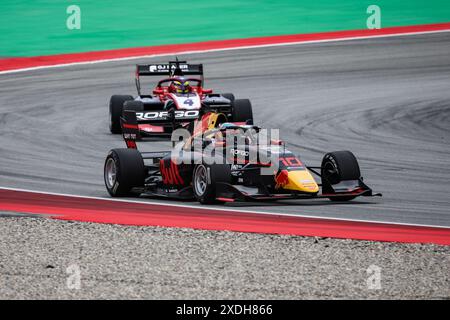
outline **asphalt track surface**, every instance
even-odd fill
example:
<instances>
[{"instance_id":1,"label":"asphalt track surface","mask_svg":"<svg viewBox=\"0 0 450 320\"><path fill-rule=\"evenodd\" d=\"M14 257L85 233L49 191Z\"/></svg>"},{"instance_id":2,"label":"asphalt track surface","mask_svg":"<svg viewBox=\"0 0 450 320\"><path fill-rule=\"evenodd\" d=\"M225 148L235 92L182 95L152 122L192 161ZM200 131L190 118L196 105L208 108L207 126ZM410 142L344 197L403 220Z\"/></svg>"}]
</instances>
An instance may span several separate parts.
<instances>
[{"instance_id":1,"label":"asphalt track surface","mask_svg":"<svg viewBox=\"0 0 450 320\"><path fill-rule=\"evenodd\" d=\"M322 157L327 151L352 150L358 157L365 181L377 192L383 192L383 198L363 198L347 203L333 203L327 200L297 201L271 203L227 204L229 208L305 215L432 225L450 226L450 173L448 169L450 164L450 33L434 34L248 49L188 55L180 57L205 64L207 84L218 92L233 92L239 98L250 98L253 103L256 123L264 127L281 129L281 138L309 165L319 165ZM164 62L170 57L95 64L0 75L0 186L100 197L108 197L103 184L103 161L109 149L124 146L122 139L109 133L107 121L107 106L110 95L135 93L133 76L135 63ZM141 143L142 150L163 150L169 147L168 143Z\"/></svg>"}]
</instances>

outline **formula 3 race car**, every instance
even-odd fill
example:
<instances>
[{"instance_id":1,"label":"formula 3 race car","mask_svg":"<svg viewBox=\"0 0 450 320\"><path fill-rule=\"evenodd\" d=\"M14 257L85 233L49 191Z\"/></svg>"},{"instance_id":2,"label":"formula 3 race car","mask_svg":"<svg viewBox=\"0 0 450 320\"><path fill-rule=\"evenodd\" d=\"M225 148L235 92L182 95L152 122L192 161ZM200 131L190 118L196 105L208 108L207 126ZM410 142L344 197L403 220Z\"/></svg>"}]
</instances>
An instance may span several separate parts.
<instances>
[{"instance_id":1,"label":"formula 3 race car","mask_svg":"<svg viewBox=\"0 0 450 320\"><path fill-rule=\"evenodd\" d=\"M308 199L325 198L335 201L348 201L360 196L375 196L372 191L363 181L358 163L354 155L348 151L329 152L324 156L320 167L306 166L298 157L288 150L282 141L273 141L261 147L257 134L261 132L260 128L253 125L239 125L223 122L226 118L221 114L209 112L194 123L201 124L200 130L194 130L192 136L178 143L172 151L156 152L139 152L136 143L140 134L135 113L126 110L122 120L123 136L128 148L111 150L106 159L104 167L104 179L107 191L112 197L122 197L143 195L179 199L195 199L204 204L250 200ZM252 150L263 148L271 160L275 154L278 167L271 172L269 162L263 162L258 154L255 161L249 161ZM239 146L235 140L226 140L230 133L243 137ZM312 175L320 177L320 184Z\"/></svg>"},{"instance_id":2,"label":"formula 3 race car","mask_svg":"<svg viewBox=\"0 0 450 320\"><path fill-rule=\"evenodd\" d=\"M203 88L204 83L203 64L190 64L176 60L165 64L136 65L136 79L135 79L138 96L134 98L130 95L113 95L110 100L109 107L109 125L111 133L116 134L122 133L120 119L125 110L130 110L136 112L140 134L148 136L170 137L171 132L176 128L186 126L191 122L196 120L204 113L211 111L224 113L231 122L240 122L253 121L252 103L247 99L236 99L232 93L216 94L210 89ZM151 93L141 93L140 76L169 76L159 81ZM198 78L186 77L186 76L201 76Z\"/></svg>"}]
</instances>

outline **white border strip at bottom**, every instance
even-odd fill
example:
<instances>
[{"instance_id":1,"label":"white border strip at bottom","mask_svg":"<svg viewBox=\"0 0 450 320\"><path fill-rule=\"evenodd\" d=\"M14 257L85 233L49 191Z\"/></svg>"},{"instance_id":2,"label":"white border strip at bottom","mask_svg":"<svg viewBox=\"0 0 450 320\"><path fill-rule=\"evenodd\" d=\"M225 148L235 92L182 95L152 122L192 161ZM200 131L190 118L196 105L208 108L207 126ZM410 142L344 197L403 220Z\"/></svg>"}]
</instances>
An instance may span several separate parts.
<instances>
[{"instance_id":1,"label":"white border strip at bottom","mask_svg":"<svg viewBox=\"0 0 450 320\"><path fill-rule=\"evenodd\" d=\"M243 210L232 208L220 208L202 205L185 205L152 201L129 200L112 198L107 198L69 194L51 192L39 191L18 188L0 187L0 190L18 191L19 192L34 193L47 195L71 197L75 198L107 201L127 203L132 203L150 205L155 205L172 207L187 208L202 210L210 210L241 213L259 214L277 216L284 216L322 220L328 220L348 222L357 222L379 224L398 225L402 226L425 227L445 229L450 229L450 226L429 225L381 221L364 220L329 217L321 217L287 213L281 213L262 211L257 211Z\"/></svg>"}]
</instances>

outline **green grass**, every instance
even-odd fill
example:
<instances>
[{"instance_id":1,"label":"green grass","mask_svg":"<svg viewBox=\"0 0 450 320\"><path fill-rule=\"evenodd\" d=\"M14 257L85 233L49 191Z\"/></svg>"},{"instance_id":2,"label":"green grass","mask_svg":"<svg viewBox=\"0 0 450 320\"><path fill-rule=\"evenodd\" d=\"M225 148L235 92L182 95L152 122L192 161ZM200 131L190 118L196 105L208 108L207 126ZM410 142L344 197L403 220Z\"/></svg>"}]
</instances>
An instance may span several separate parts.
<instances>
[{"instance_id":1,"label":"green grass","mask_svg":"<svg viewBox=\"0 0 450 320\"><path fill-rule=\"evenodd\" d=\"M341 0L279 0L229 0L225 1L215 0L170 1L136 0L132 1L114 0L103 1L81 0L0 0L0 57L17 56L32 56L168 44L275 35L358 29L366 29L366 8L372 4L379 5L382 11L382 27L436 23L450 21L450 0L409 0ZM67 30L66 25L66 8L72 4L80 5L81 11L81 30Z\"/></svg>"}]
</instances>

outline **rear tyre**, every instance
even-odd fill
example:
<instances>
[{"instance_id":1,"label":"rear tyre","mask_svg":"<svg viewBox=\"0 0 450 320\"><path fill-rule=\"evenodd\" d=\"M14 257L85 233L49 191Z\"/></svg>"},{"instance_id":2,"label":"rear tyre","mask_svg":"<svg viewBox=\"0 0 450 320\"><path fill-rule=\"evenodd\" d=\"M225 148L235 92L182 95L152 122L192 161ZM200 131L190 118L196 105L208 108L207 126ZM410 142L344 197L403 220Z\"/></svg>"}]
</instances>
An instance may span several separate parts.
<instances>
[{"instance_id":1,"label":"rear tyre","mask_svg":"<svg viewBox=\"0 0 450 320\"><path fill-rule=\"evenodd\" d=\"M223 93L222 96L227 99L230 100L231 104L232 103L235 101L235 97L234 94L230 93Z\"/></svg>"},{"instance_id":2,"label":"rear tyre","mask_svg":"<svg viewBox=\"0 0 450 320\"><path fill-rule=\"evenodd\" d=\"M119 134L123 131L121 130L120 117L122 116L123 108L125 102L133 99L134 98L130 95L113 95L110 100L109 109L109 126L111 133L115 134Z\"/></svg>"},{"instance_id":3,"label":"rear tyre","mask_svg":"<svg viewBox=\"0 0 450 320\"><path fill-rule=\"evenodd\" d=\"M133 196L140 195L132 192L133 188L144 188L145 170L143 159L139 151L132 149L112 149L109 153L106 159L104 169L104 177L105 185L109 194L113 197L118 197Z\"/></svg>"},{"instance_id":4,"label":"rear tyre","mask_svg":"<svg viewBox=\"0 0 450 320\"><path fill-rule=\"evenodd\" d=\"M232 107L232 121L235 122L245 122L249 121L249 122L253 123L253 118L252 107L251 103L249 99L238 99L233 102Z\"/></svg>"},{"instance_id":5,"label":"rear tyre","mask_svg":"<svg viewBox=\"0 0 450 320\"><path fill-rule=\"evenodd\" d=\"M323 158L321 166L322 188L324 193L332 192L332 185L347 180L359 180L361 175L358 162L353 153L349 151L337 151L328 153ZM330 197L329 199L333 201L348 201L354 199L356 196L343 196L341 197Z\"/></svg>"},{"instance_id":6,"label":"rear tyre","mask_svg":"<svg viewBox=\"0 0 450 320\"><path fill-rule=\"evenodd\" d=\"M218 182L229 183L231 182L231 170L229 165L223 164L214 164L212 165L200 164L195 166L192 179L194 195L197 200L202 204L210 204L219 203L222 202L216 199L216 185Z\"/></svg>"}]
</instances>

